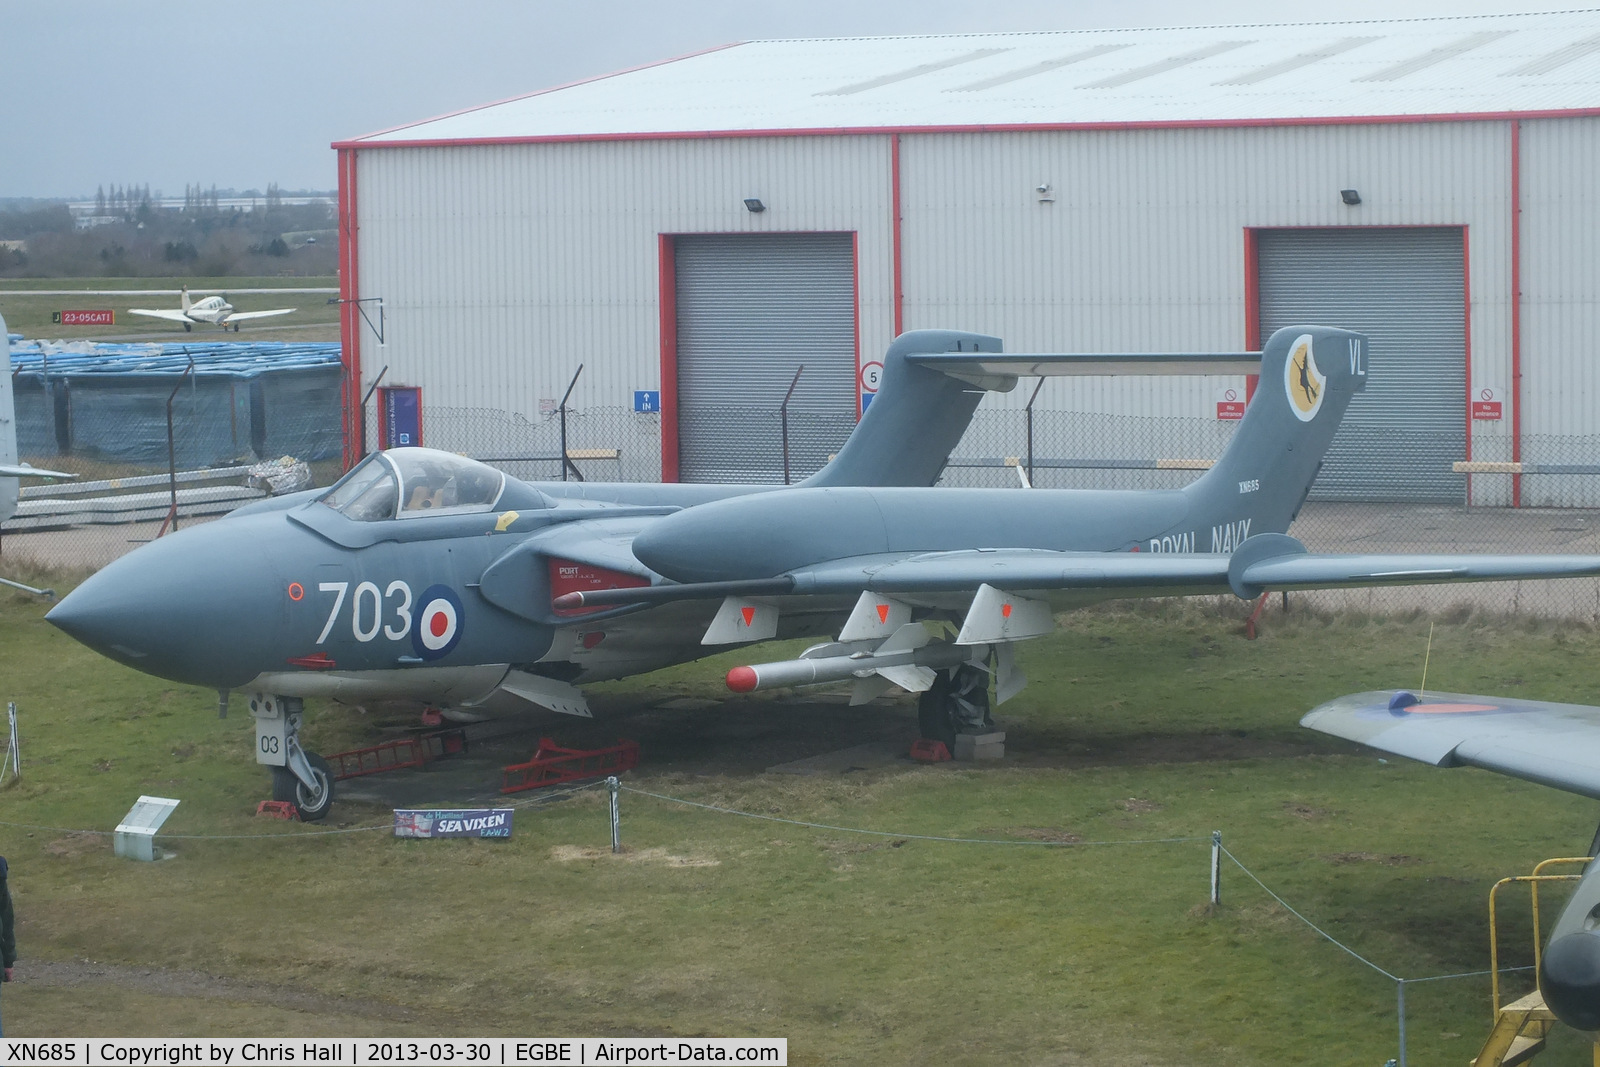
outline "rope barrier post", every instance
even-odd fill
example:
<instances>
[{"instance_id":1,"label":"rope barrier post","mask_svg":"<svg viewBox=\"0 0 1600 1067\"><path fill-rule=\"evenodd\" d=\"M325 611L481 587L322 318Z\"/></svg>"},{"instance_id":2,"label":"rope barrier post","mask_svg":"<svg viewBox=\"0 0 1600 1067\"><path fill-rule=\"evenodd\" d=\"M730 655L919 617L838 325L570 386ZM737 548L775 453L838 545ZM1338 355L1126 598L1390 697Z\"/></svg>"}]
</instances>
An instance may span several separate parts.
<instances>
[{"instance_id":1,"label":"rope barrier post","mask_svg":"<svg viewBox=\"0 0 1600 1067\"><path fill-rule=\"evenodd\" d=\"M8 738L8 749L5 760L0 763L0 780L3 780L6 769L9 765L14 780L20 780L20 763L19 740L17 724L17 705L13 702L8 702L9 733Z\"/></svg>"},{"instance_id":2,"label":"rope barrier post","mask_svg":"<svg viewBox=\"0 0 1600 1067\"><path fill-rule=\"evenodd\" d=\"M1220 906L1220 876L1221 834L1220 830L1213 830L1211 839L1212 845L1210 871L1210 902L1212 906Z\"/></svg>"},{"instance_id":3,"label":"rope barrier post","mask_svg":"<svg viewBox=\"0 0 1600 1067\"><path fill-rule=\"evenodd\" d=\"M1405 989L1406 979L1400 978L1396 980L1397 990L1398 1036L1399 1045L1398 1067L1406 1067L1407 1060Z\"/></svg>"},{"instance_id":4,"label":"rope barrier post","mask_svg":"<svg viewBox=\"0 0 1600 1067\"><path fill-rule=\"evenodd\" d=\"M610 795L610 805L611 847L613 854L621 853L620 834L619 795L620 785L618 778L610 775L605 781Z\"/></svg>"}]
</instances>

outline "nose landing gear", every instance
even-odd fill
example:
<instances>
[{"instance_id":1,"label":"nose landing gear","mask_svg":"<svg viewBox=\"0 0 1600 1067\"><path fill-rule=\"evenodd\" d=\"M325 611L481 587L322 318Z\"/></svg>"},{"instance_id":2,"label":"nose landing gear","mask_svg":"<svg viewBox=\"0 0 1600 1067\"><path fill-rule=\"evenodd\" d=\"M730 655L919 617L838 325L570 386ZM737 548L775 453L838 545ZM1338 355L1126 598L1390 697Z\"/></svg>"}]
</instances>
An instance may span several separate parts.
<instances>
[{"instance_id":1,"label":"nose landing gear","mask_svg":"<svg viewBox=\"0 0 1600 1067\"><path fill-rule=\"evenodd\" d=\"M318 821L326 817L334 799L334 781L330 766L320 755L303 749L298 740L303 714L303 701L299 698L256 693L250 698L249 707L256 724L256 760L271 767L273 800L293 803L302 821Z\"/></svg>"}]
</instances>

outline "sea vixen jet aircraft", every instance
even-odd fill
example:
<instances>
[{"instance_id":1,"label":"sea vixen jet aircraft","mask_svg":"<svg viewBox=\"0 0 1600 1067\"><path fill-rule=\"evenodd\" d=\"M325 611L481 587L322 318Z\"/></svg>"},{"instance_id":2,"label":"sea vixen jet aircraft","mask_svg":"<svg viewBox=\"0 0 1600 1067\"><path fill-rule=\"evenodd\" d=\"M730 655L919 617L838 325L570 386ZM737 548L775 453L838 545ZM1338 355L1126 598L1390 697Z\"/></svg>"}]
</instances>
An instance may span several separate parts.
<instances>
[{"instance_id":1,"label":"sea vixen jet aircraft","mask_svg":"<svg viewBox=\"0 0 1600 1067\"><path fill-rule=\"evenodd\" d=\"M206 297L198 301L192 301L185 286L181 291L181 309L144 309L130 308L128 313L174 321L182 324L186 332L192 331L194 323L211 323L225 330L231 327L237 333L243 321L289 314L298 309L292 308L245 312L235 311L233 305L220 295Z\"/></svg>"},{"instance_id":2,"label":"sea vixen jet aircraft","mask_svg":"<svg viewBox=\"0 0 1600 1067\"><path fill-rule=\"evenodd\" d=\"M275 794L317 819L333 799L327 764L298 744L301 700L313 696L342 700L409 699L451 708L528 705L587 715L579 685L694 659L728 645L803 634L834 637L792 661L737 668L727 678L735 691L852 678L860 701L898 685L921 694L918 719L926 736L947 740L986 721L991 671L1000 702L1026 683L1012 660L1014 642L1050 631L1054 612L1101 599L1364 585L1600 574L1600 557L1315 555L1287 534L1353 393L1365 385L1371 355L1364 335L1311 325L1277 331L1261 353L1246 357L1005 355L997 338L947 331L908 332L890 344L878 394L835 460L796 487L519 482L469 459L415 447L371 455L331 488L248 505L225 518L145 545L88 579L46 617L94 650L150 674L220 690L249 692L259 761L273 768ZM1148 373L1261 373L1262 384L1223 457L1187 488L1154 492L931 488L986 389L1013 389L1019 375L1103 373L1135 362Z\"/></svg>"}]
</instances>

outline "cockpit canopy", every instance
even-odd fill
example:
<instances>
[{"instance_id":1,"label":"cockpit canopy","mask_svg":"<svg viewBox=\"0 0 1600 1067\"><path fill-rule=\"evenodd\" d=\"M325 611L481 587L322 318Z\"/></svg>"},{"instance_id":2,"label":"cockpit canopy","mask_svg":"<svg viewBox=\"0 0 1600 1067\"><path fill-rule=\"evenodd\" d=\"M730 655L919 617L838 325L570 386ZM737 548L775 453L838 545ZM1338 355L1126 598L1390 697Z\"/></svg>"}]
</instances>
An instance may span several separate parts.
<instances>
[{"instance_id":1,"label":"cockpit canopy","mask_svg":"<svg viewBox=\"0 0 1600 1067\"><path fill-rule=\"evenodd\" d=\"M506 486L505 474L476 460L429 448L405 447L374 454L350 470L320 501L354 521L375 521L443 514L464 514L490 511L499 503Z\"/></svg>"}]
</instances>

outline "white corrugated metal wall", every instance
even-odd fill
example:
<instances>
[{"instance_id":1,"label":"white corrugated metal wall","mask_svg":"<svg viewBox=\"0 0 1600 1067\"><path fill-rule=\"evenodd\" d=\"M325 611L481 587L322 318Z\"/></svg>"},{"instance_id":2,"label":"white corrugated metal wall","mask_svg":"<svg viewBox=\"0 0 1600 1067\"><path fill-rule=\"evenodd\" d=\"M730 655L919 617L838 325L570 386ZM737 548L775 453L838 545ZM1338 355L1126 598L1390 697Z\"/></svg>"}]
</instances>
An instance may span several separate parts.
<instances>
[{"instance_id":1,"label":"white corrugated metal wall","mask_svg":"<svg viewBox=\"0 0 1600 1067\"><path fill-rule=\"evenodd\" d=\"M1510 123L1488 121L1162 130L903 134L901 166L905 327L950 326L1001 335L1011 350L1230 350L1245 341L1246 227L1456 225L1468 230L1472 382L1504 387L1507 419L1474 425L1474 454L1499 459L1510 431ZM359 150L360 295L385 297L389 346L363 339L365 378L390 365L388 382L424 385L427 403L536 411L539 398L557 398L578 361L588 364L576 401L589 405L627 405L634 389L660 388L658 233L825 230L858 232L862 359L881 351L892 333L889 136L661 140ZM1596 204L1585 183L1600 155L1600 119L1555 119L1522 123L1524 433L1582 435L1591 424L1596 371L1585 344L1595 333ZM1193 418L1213 413L1220 382L1084 379L1048 383L1039 407ZM1473 487L1476 503L1508 503L1509 478L1479 475ZM1571 481L1550 504L1600 500L1600 478ZM753 194L769 205L760 216L745 212L741 200ZM1363 204L1347 208L1337 192L1360 189ZM989 403L1021 406L1026 389ZM1051 184L1054 203L1038 203L1040 183Z\"/></svg>"},{"instance_id":2,"label":"white corrugated metal wall","mask_svg":"<svg viewBox=\"0 0 1600 1067\"><path fill-rule=\"evenodd\" d=\"M1481 240L1505 246L1509 157L1504 124L1461 124L937 135L903 137L902 164L906 226L906 327L954 325L1002 336L1012 350L1159 351L1242 350L1245 344L1245 228L1310 226L1467 225L1475 253ZM1212 413L1219 380L1061 379L1047 383L1036 406L1160 417L1202 417ZM1508 359L1508 323L1496 310L1509 286L1505 256L1472 260L1475 306L1474 359ZM1341 188L1358 188L1364 203L1351 209L1339 200ZM1038 204L1035 189L1041 182L1053 185L1054 204ZM1026 392L1019 389L1006 401L1022 405Z\"/></svg>"},{"instance_id":3,"label":"white corrugated metal wall","mask_svg":"<svg viewBox=\"0 0 1600 1067\"><path fill-rule=\"evenodd\" d=\"M384 298L387 345L379 350L370 334L362 338L365 381L388 364L386 383L423 386L425 407L505 409L534 415L541 399L558 399L579 362L586 368L572 402L579 407L630 407L635 389L660 389L659 234L822 231L858 233L862 351L882 351L892 336L889 140L888 136L601 142L568 144L386 149L359 152L357 167L361 296ZM742 202L759 196L767 210L753 215Z\"/></svg>"},{"instance_id":4,"label":"white corrugated metal wall","mask_svg":"<svg viewBox=\"0 0 1600 1067\"><path fill-rule=\"evenodd\" d=\"M1600 198L1595 181L1600 171L1600 119L1583 118L1521 122L1522 288L1523 459L1533 463L1570 463L1569 454L1588 455L1591 463L1600 460L1600 284ZM1523 503L1533 506L1595 506L1600 500L1600 475L1532 476L1523 478Z\"/></svg>"}]
</instances>

